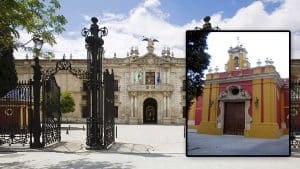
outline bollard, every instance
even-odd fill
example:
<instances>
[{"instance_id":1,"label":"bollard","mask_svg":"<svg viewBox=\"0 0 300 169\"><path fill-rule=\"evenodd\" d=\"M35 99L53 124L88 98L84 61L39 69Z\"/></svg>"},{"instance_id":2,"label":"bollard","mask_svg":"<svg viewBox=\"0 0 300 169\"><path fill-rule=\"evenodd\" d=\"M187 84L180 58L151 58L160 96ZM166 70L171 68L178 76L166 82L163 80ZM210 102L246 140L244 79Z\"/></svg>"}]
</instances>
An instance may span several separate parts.
<instances>
[{"instance_id":1,"label":"bollard","mask_svg":"<svg viewBox=\"0 0 300 169\"><path fill-rule=\"evenodd\" d=\"M186 126L184 126L184 138L186 138Z\"/></svg>"},{"instance_id":2,"label":"bollard","mask_svg":"<svg viewBox=\"0 0 300 169\"><path fill-rule=\"evenodd\" d=\"M70 131L71 127L69 124L69 129Z\"/></svg>"},{"instance_id":3,"label":"bollard","mask_svg":"<svg viewBox=\"0 0 300 169\"><path fill-rule=\"evenodd\" d=\"M69 132L69 129L67 128L66 133L68 136Z\"/></svg>"},{"instance_id":4,"label":"bollard","mask_svg":"<svg viewBox=\"0 0 300 169\"><path fill-rule=\"evenodd\" d=\"M115 126L116 130L116 139L117 137L117 126Z\"/></svg>"},{"instance_id":5,"label":"bollard","mask_svg":"<svg viewBox=\"0 0 300 169\"><path fill-rule=\"evenodd\" d=\"M83 132L85 129L84 124L83 126Z\"/></svg>"}]
</instances>

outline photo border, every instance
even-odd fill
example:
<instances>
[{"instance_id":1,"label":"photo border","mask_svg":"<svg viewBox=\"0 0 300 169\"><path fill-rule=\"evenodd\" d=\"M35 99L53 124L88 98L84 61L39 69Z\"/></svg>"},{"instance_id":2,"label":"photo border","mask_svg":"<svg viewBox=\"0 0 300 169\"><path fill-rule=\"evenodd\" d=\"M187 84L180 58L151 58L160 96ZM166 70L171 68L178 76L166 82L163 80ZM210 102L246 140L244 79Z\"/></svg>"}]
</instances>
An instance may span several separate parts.
<instances>
[{"instance_id":1,"label":"photo border","mask_svg":"<svg viewBox=\"0 0 300 169\"><path fill-rule=\"evenodd\" d=\"M188 90L187 84L188 79L187 74L187 53L185 50L186 58L186 107L186 112L185 135L186 136L185 147L186 152L185 153L186 157L290 157L291 155L291 129L290 131L291 123L290 112L291 108L290 104L291 104L291 58L291 31L286 29L278 30L277 29L271 30L267 30L261 29L263 30L255 29L250 29L248 30L187 30L185 36L185 45L186 47L187 36L188 32L200 31L201 32L288 32L289 36L289 91L289 113L288 111L289 119L289 140L288 138L289 144L289 151L288 155L239 155L208 155L210 154L204 155L189 155L188 152L188 119L189 115L188 108L187 102L188 104L188 96L187 98Z\"/></svg>"}]
</instances>

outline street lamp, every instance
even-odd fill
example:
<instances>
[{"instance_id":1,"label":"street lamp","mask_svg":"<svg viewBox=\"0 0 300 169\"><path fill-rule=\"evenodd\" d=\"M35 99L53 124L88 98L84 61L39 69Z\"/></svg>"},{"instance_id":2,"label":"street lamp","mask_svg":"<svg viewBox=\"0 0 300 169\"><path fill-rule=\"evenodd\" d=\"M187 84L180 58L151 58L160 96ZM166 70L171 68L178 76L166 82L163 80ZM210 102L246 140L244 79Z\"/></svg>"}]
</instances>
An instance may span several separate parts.
<instances>
[{"instance_id":1,"label":"street lamp","mask_svg":"<svg viewBox=\"0 0 300 169\"><path fill-rule=\"evenodd\" d=\"M34 63L35 63L33 67L34 74L33 79L33 84L34 104L34 109L32 119L31 117L32 123L31 132L33 132L34 141L30 147L33 148L39 148L43 147L42 143L40 141L41 132L40 117L40 97L41 77L41 67L39 63L39 54L41 49L43 45L43 41L39 36L35 36L31 39L34 43L34 48L33 53L35 54L34 59Z\"/></svg>"},{"instance_id":2,"label":"street lamp","mask_svg":"<svg viewBox=\"0 0 300 169\"><path fill-rule=\"evenodd\" d=\"M42 41L44 40L40 39L40 37L36 35L32 38L32 39L34 43L34 48L36 51L40 51L42 47L44 42Z\"/></svg>"},{"instance_id":3,"label":"street lamp","mask_svg":"<svg viewBox=\"0 0 300 169\"><path fill-rule=\"evenodd\" d=\"M91 99L91 105L90 116L87 120L87 139L86 144L89 146L88 149L102 149L104 141L103 140L103 91L102 68L102 61L104 49L103 48L104 41L102 37L107 35L108 31L106 27L100 28L97 24L99 20L95 17L91 18L92 23L90 29L84 28L81 35L85 37L87 52L88 50L87 62L88 62L87 66L87 70L90 74L89 75L88 83L90 91Z\"/></svg>"}]
</instances>

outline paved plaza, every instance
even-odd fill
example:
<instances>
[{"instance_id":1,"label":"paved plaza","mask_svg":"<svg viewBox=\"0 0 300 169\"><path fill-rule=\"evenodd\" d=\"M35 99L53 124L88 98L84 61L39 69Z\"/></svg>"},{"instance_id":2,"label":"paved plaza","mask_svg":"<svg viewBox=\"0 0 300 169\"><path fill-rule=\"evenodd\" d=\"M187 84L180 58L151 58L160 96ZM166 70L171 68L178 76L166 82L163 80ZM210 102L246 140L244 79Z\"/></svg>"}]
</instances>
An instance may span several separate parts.
<instances>
[{"instance_id":1,"label":"paved plaza","mask_svg":"<svg viewBox=\"0 0 300 169\"><path fill-rule=\"evenodd\" d=\"M260 158L228 157L229 158L207 157L197 157L189 158L185 156L185 149L184 126L148 125L117 125L118 136L115 143L110 150L95 151L93 150L85 150L85 138L86 132L83 128L83 124L72 124L68 136L65 129L68 125L63 125L62 136L62 142L44 149L19 152L0 152L0 168L10 168L14 169L33 168L60 168L64 169L75 168L88 168L127 169L131 168L152 169L185 168L192 169L190 168L206 169L233 168L246 169L261 166L265 168L280 169L284 169L298 166L300 162L300 152L293 153L293 157L281 157L274 158L268 157ZM4 146L0 146L2 151Z\"/></svg>"},{"instance_id":2,"label":"paved plaza","mask_svg":"<svg viewBox=\"0 0 300 169\"><path fill-rule=\"evenodd\" d=\"M231 135L214 135L198 134L194 129L189 129L188 134L188 154L191 155L289 155L289 136L285 135L277 139L268 139L252 138L248 138L243 136Z\"/></svg>"}]
</instances>

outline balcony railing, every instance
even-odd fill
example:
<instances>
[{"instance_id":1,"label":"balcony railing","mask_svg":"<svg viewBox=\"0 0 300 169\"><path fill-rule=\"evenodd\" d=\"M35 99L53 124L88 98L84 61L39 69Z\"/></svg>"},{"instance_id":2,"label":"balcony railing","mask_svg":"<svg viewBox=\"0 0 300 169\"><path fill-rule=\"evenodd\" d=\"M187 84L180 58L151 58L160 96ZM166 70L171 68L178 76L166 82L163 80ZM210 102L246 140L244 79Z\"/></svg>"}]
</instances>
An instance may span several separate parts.
<instances>
[{"instance_id":1,"label":"balcony railing","mask_svg":"<svg viewBox=\"0 0 300 169\"><path fill-rule=\"evenodd\" d=\"M150 85L144 85L136 84L132 84L134 85L129 85L127 88L129 92L134 91L173 91L174 89L173 85L167 84Z\"/></svg>"}]
</instances>

